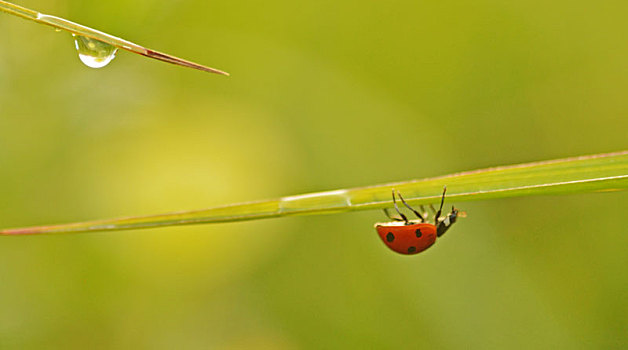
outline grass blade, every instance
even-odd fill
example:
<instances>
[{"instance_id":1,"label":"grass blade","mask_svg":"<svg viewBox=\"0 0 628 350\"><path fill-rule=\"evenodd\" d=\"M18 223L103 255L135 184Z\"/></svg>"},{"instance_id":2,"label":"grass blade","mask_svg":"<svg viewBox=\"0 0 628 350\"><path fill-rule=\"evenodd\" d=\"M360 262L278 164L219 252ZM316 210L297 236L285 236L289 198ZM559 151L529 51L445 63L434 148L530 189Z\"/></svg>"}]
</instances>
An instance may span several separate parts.
<instances>
[{"instance_id":1,"label":"grass blade","mask_svg":"<svg viewBox=\"0 0 628 350\"><path fill-rule=\"evenodd\" d=\"M181 66L199 70L228 76L229 73L202 65L164 53L149 49L131 42L97 30L81 25L59 17L43 14L33 10L4 1L0 0L0 10L17 16L26 19L51 26L71 33L77 35L94 39L122 49L148 57Z\"/></svg>"},{"instance_id":2,"label":"grass blade","mask_svg":"<svg viewBox=\"0 0 628 350\"><path fill-rule=\"evenodd\" d=\"M391 207L391 192L393 188L399 190L409 204L438 203L443 186L447 186L448 203L465 201L495 199L508 197L573 193L597 191L616 191L628 189L628 151L614 153L602 154L492 168L459 173L439 177L348 189L330 191L285 197L273 200L244 203L193 211L180 212L140 217L134 217L45 226L0 230L0 235L13 235L105 231L179 225L241 221L294 215L321 214L373 209Z\"/></svg>"}]
</instances>

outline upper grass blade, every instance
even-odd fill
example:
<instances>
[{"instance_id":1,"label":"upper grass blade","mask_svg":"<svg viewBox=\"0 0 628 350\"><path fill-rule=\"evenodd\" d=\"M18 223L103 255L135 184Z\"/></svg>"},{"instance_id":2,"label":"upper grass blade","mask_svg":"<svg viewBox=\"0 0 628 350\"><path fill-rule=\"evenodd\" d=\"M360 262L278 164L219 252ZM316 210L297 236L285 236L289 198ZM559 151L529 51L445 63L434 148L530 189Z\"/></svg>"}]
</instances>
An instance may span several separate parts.
<instances>
[{"instance_id":1,"label":"upper grass blade","mask_svg":"<svg viewBox=\"0 0 628 350\"><path fill-rule=\"evenodd\" d=\"M447 199L449 203L455 202L550 194L562 194L597 191L615 191L628 189L628 151L614 153L602 154L492 168L465 172L438 177L365 187L338 190L292 196L272 200L243 203L201 210L180 212L150 216L113 219L47 226L0 230L0 235L11 235L105 231L164 226L239 221L294 215L318 214L392 207L391 189L395 189L402 193L407 202L411 204L438 203L443 186L447 185Z\"/></svg>"},{"instance_id":2,"label":"upper grass blade","mask_svg":"<svg viewBox=\"0 0 628 350\"><path fill-rule=\"evenodd\" d=\"M147 48L117 37L70 21L59 17L43 14L33 10L4 1L0 0L0 10L14 15L63 30L67 31L73 34L94 39L122 49L148 57L177 65L217 74L229 75L229 73L213 68L208 67L183 59Z\"/></svg>"}]
</instances>

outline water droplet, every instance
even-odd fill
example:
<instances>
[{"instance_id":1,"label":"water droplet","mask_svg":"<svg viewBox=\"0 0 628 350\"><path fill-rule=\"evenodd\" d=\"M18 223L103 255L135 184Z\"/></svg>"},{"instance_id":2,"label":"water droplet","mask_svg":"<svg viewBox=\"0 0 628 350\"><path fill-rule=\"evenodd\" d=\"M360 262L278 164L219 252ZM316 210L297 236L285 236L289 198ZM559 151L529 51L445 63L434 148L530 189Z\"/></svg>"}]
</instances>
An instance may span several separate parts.
<instances>
[{"instance_id":1,"label":"water droplet","mask_svg":"<svg viewBox=\"0 0 628 350\"><path fill-rule=\"evenodd\" d=\"M94 68L101 68L105 66L114 59L117 51L116 47L98 40L73 34L75 42L75 46L79 54L79 57L82 62L89 67Z\"/></svg>"},{"instance_id":2,"label":"water droplet","mask_svg":"<svg viewBox=\"0 0 628 350\"><path fill-rule=\"evenodd\" d=\"M59 28L54 28L55 32L61 32L61 29Z\"/></svg>"}]
</instances>

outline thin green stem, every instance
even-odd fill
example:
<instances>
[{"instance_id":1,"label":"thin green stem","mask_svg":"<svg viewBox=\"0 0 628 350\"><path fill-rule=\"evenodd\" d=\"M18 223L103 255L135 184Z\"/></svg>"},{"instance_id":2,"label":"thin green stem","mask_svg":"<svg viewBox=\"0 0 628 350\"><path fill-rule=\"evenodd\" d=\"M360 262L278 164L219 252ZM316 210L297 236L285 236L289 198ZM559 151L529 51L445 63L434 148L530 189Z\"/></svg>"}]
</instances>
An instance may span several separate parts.
<instances>
[{"instance_id":1,"label":"thin green stem","mask_svg":"<svg viewBox=\"0 0 628 350\"><path fill-rule=\"evenodd\" d=\"M188 211L148 216L91 221L67 224L0 230L0 235L12 235L106 231L166 226L240 221L296 215L323 214L383 208L392 206L391 189L398 190L409 204L419 204L438 203L443 187L447 185L447 202L456 202L502 198L519 196L550 195L598 191L616 191L628 189L628 151L602 154L492 168L465 172L431 178L371 186L314 193L285 197L279 199L244 203L193 211Z\"/></svg>"},{"instance_id":2,"label":"thin green stem","mask_svg":"<svg viewBox=\"0 0 628 350\"><path fill-rule=\"evenodd\" d=\"M0 0L0 10L19 17L37 22L37 23L44 24L72 33L72 34L86 37L101 41L110 45L141 55L169 63L199 70L228 76L230 74L223 71L205 66L164 53L153 50L112 35L81 25L59 17L43 14L33 10L4 1Z\"/></svg>"}]
</instances>

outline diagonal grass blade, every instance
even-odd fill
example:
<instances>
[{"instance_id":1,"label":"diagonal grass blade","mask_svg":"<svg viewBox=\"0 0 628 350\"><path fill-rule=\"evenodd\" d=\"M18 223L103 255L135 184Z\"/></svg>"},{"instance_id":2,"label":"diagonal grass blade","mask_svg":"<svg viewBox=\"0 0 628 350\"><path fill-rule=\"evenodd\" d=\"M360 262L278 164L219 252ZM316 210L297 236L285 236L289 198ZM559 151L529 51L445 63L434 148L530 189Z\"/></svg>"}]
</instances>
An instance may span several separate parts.
<instances>
[{"instance_id":1,"label":"diagonal grass blade","mask_svg":"<svg viewBox=\"0 0 628 350\"><path fill-rule=\"evenodd\" d=\"M81 25L59 17L43 14L33 10L4 1L0 0L0 10L16 16L67 31L74 35L80 36L93 39L115 47L148 57L181 66L199 70L228 76L229 73L202 65L161 52L156 51L139 45L118 37Z\"/></svg>"}]
</instances>

